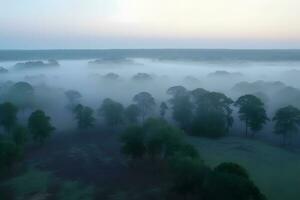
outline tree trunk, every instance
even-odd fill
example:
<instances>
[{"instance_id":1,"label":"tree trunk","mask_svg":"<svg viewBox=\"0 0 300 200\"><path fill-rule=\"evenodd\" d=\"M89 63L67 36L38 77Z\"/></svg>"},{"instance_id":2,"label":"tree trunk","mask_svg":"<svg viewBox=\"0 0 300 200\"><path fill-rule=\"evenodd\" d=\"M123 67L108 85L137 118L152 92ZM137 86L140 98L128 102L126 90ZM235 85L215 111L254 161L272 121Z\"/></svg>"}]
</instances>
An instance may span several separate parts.
<instances>
[{"instance_id":1,"label":"tree trunk","mask_svg":"<svg viewBox=\"0 0 300 200\"><path fill-rule=\"evenodd\" d=\"M248 120L246 118L245 126L246 130L245 131L245 135L247 138L248 134Z\"/></svg>"}]
</instances>

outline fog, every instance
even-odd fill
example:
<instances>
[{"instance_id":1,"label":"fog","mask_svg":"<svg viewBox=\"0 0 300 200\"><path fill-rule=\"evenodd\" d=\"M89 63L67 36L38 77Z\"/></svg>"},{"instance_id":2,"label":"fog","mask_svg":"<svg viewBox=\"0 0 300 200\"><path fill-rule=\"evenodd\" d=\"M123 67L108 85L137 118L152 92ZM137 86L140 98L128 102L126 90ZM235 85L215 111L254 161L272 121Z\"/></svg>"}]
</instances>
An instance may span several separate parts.
<instances>
[{"instance_id":1,"label":"fog","mask_svg":"<svg viewBox=\"0 0 300 200\"><path fill-rule=\"evenodd\" d=\"M167 101L169 97L165 92L170 86L181 85L190 90L197 88L203 88L207 90L221 92L235 100L240 96L244 94L254 94L261 98L266 105L268 114L272 116L275 110L282 106L291 104L299 107L300 85L298 79L300 72L297 68L300 64L298 61L277 61L273 62L267 61L255 61L251 60L247 61L228 60L224 61L220 60L212 61L166 60L151 58L129 58L116 59L114 58L102 60L89 59L73 60L58 60L59 66L30 66L18 68L16 64L28 62L28 60L20 61L12 61L0 62L0 66L4 67L8 72L0 74L1 80L1 102L6 101L5 94L5 90L14 83L22 81L30 83L34 88L35 108L43 109L50 115L54 124L58 130L64 130L72 128L76 126L71 112L66 109L68 101L64 93L68 90L74 90L79 91L82 96L80 99L80 103L91 107L96 110L100 107L103 99L110 98L121 103L125 106L130 104L134 95L142 91L146 91L153 95L158 106L163 101ZM22 112L20 118L26 118L30 112L30 110ZM239 122L235 122L234 131L240 126ZM45 59L43 63L47 63Z\"/></svg>"}]
</instances>

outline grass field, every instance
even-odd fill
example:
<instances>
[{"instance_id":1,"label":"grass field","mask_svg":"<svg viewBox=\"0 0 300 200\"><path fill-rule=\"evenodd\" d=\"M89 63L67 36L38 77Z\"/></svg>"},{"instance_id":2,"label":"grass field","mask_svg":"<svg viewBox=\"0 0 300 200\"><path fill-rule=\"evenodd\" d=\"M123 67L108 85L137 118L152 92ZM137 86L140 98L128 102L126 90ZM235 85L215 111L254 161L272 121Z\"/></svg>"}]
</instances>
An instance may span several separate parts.
<instances>
[{"instance_id":1,"label":"grass field","mask_svg":"<svg viewBox=\"0 0 300 200\"><path fill-rule=\"evenodd\" d=\"M128 167L124 158L120 153L120 144L117 135L94 132L87 132L82 134L78 133L58 136L41 148L29 151L25 160L29 168L33 168L36 170L29 170L25 173L8 181L6 184L12 187L18 199L36 199L36 197L45 197L55 193L55 198L61 200L70 199L92 199L93 194L96 194L97 199L141 199L150 195L160 195L159 191L154 190L160 187L161 180L155 175L156 173L149 164L151 170ZM222 162L234 162L238 163L246 168L255 183L268 198L270 200L300 200L300 152L294 152L253 139L234 137L228 137L220 139L210 139L195 137L188 137L189 142L193 144L199 151L203 159L209 166L213 167ZM60 184L60 189L57 193L54 186Z\"/></svg>"},{"instance_id":2,"label":"grass field","mask_svg":"<svg viewBox=\"0 0 300 200\"><path fill-rule=\"evenodd\" d=\"M196 146L205 162L211 166L215 166L221 162L235 162L240 164L248 170L253 180L257 184L270 200L300 200L300 154L298 153L292 152L279 147L269 145L259 141L242 138L235 138L229 137L216 140L201 138L190 137L188 140L194 145Z\"/></svg>"}]
</instances>

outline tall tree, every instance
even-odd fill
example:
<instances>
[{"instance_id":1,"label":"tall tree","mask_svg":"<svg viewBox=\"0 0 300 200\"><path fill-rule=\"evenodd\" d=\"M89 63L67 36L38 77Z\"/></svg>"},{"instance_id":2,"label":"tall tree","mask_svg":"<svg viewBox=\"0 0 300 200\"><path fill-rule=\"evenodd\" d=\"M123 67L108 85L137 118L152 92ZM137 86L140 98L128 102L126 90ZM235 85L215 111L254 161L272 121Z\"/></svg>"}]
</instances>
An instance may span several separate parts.
<instances>
[{"instance_id":1,"label":"tall tree","mask_svg":"<svg viewBox=\"0 0 300 200\"><path fill-rule=\"evenodd\" d=\"M197 88L197 92L192 90L193 101L195 105L194 118L193 117L192 130L193 134L206 136L211 137L217 137L225 135L229 130L233 122L231 105L233 104L233 101L225 95L221 93L215 92L210 92L198 89Z\"/></svg>"},{"instance_id":2,"label":"tall tree","mask_svg":"<svg viewBox=\"0 0 300 200\"><path fill-rule=\"evenodd\" d=\"M95 121L95 118L93 116L94 112L90 107L81 105L82 104L78 104L73 110L74 116L75 114L75 119L77 120L78 128L81 129L85 129L93 126Z\"/></svg>"},{"instance_id":3,"label":"tall tree","mask_svg":"<svg viewBox=\"0 0 300 200\"><path fill-rule=\"evenodd\" d=\"M172 87L167 90L167 94L173 96L169 99L169 103L170 103L172 107L172 111L173 119L177 122L178 122L181 128L186 129L189 127L192 119L193 113L193 104L192 104L189 92L182 86L176 86Z\"/></svg>"},{"instance_id":4,"label":"tall tree","mask_svg":"<svg viewBox=\"0 0 300 200\"><path fill-rule=\"evenodd\" d=\"M123 122L123 120L124 108L122 104L114 101L111 99L107 98L105 99L104 99L102 104L98 111L99 115L104 117L105 120L108 125L113 126L119 125L119 124Z\"/></svg>"},{"instance_id":5,"label":"tall tree","mask_svg":"<svg viewBox=\"0 0 300 200\"><path fill-rule=\"evenodd\" d=\"M18 125L14 127L13 132L13 139L15 143L17 146L18 147L23 147L25 144L27 140L27 128L24 127L20 125Z\"/></svg>"},{"instance_id":6,"label":"tall tree","mask_svg":"<svg viewBox=\"0 0 300 200\"><path fill-rule=\"evenodd\" d=\"M168 105L164 102L163 101L160 105L160 114L162 118L164 118L167 110L168 110Z\"/></svg>"},{"instance_id":7,"label":"tall tree","mask_svg":"<svg viewBox=\"0 0 300 200\"><path fill-rule=\"evenodd\" d=\"M133 159L141 158L145 155L146 151L145 142L145 134L142 127L136 126L129 126L121 136L121 140L123 144L122 148L122 152L126 155Z\"/></svg>"},{"instance_id":8,"label":"tall tree","mask_svg":"<svg viewBox=\"0 0 300 200\"><path fill-rule=\"evenodd\" d=\"M132 104L127 107L126 108L124 112L125 117L129 123L133 123L133 124L138 122L138 119L141 113L139 107L137 105L133 104Z\"/></svg>"},{"instance_id":9,"label":"tall tree","mask_svg":"<svg viewBox=\"0 0 300 200\"><path fill-rule=\"evenodd\" d=\"M137 103L137 105L139 108L141 112L142 120L143 123L144 121L146 116L152 112L155 106L155 100L150 93L146 92L140 92L133 97L133 101Z\"/></svg>"},{"instance_id":10,"label":"tall tree","mask_svg":"<svg viewBox=\"0 0 300 200\"><path fill-rule=\"evenodd\" d=\"M17 121L17 116L18 108L11 103L7 102L6 103L0 104L0 125L2 125L7 132L11 132L9 131L13 128Z\"/></svg>"},{"instance_id":11,"label":"tall tree","mask_svg":"<svg viewBox=\"0 0 300 200\"><path fill-rule=\"evenodd\" d=\"M273 116L273 121L275 121L275 123L274 130L276 134L282 135L283 139L283 144L285 144L288 137L289 138L290 138L292 134L298 133L298 131L300 124L300 110L297 108L293 106L289 105L289 106L284 107L277 110L274 117Z\"/></svg>"},{"instance_id":12,"label":"tall tree","mask_svg":"<svg viewBox=\"0 0 300 200\"><path fill-rule=\"evenodd\" d=\"M74 108L75 106L75 105L79 104L79 100L82 96L78 91L74 90L69 90L64 93L67 98L69 102L69 105L67 105L71 108Z\"/></svg>"},{"instance_id":13,"label":"tall tree","mask_svg":"<svg viewBox=\"0 0 300 200\"><path fill-rule=\"evenodd\" d=\"M41 144L45 142L46 139L50 137L51 134L55 129L51 124L50 122L51 118L45 114L42 110L35 110L30 116L28 122L28 126L29 130L33 137L33 140Z\"/></svg>"},{"instance_id":14,"label":"tall tree","mask_svg":"<svg viewBox=\"0 0 300 200\"><path fill-rule=\"evenodd\" d=\"M268 121L268 118L264 107L264 103L257 97L253 95L246 95L239 97L239 99L233 104L238 107L239 107L239 116L240 120L245 122L245 128L246 126L245 134L247 137L248 133L248 128L252 129L251 130L251 131L256 132L262 129L263 125Z\"/></svg>"},{"instance_id":15,"label":"tall tree","mask_svg":"<svg viewBox=\"0 0 300 200\"><path fill-rule=\"evenodd\" d=\"M34 105L34 89L31 84L30 84L26 82L17 82L10 88L9 93L9 100L21 109L32 108Z\"/></svg>"}]
</instances>

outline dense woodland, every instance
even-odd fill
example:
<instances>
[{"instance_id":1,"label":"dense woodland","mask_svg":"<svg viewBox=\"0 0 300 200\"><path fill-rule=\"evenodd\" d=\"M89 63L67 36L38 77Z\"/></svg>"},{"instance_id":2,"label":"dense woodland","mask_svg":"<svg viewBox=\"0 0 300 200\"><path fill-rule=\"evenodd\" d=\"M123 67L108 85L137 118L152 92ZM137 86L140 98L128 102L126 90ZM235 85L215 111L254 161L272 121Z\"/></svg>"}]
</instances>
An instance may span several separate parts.
<instances>
[{"instance_id":1,"label":"dense woodland","mask_svg":"<svg viewBox=\"0 0 300 200\"><path fill-rule=\"evenodd\" d=\"M291 146L300 124L300 110L291 104L277 109L271 117L266 113L266 105L259 95L247 94L241 96L234 100L220 92L209 91L204 88L189 90L179 85L168 88L166 92L168 98L165 102L154 98L150 92L142 91L132 96L132 103L127 105L107 97L99 104L97 110L81 103L82 95L78 90L64 90L64 95L67 102L63 111L71 114L77 125L77 131L74 130L74 137L78 134L82 137L88 137L89 132L99 132L103 129L108 130L119 144L119 150L127 166L134 171L139 171L139 176L156 176L159 183L158 191L153 191L157 197L146 194L142 199L195 199L212 200L216 199L241 200L256 200L267 199L252 180L246 169L238 164L230 162L221 163L215 167L208 166L202 158L200 152L185 139L189 136L204 137L215 139L229 136L234 123L242 123L244 128L240 130L239 136L246 138L255 138L268 123L272 125L273 133L282 137L280 144L287 148ZM0 174L3 181L27 171L24 159L33 152L42 151L49 141L58 134L47 111L38 108L37 103L39 98L36 94L36 88L27 82L8 82L2 85L1 93L0 116L1 135L0 140ZM8 185L2 184L1 188L0 199L29 199L30 194L26 197L18 197ZM64 199L60 195L65 186L53 183L55 190L50 187L45 189L49 195L41 199ZM135 80L149 80L149 75L140 73L135 76ZM90 197L96 199L104 198L99 190ZM119 77L112 73L105 77L114 80ZM89 199L83 195L77 199Z\"/></svg>"}]
</instances>

